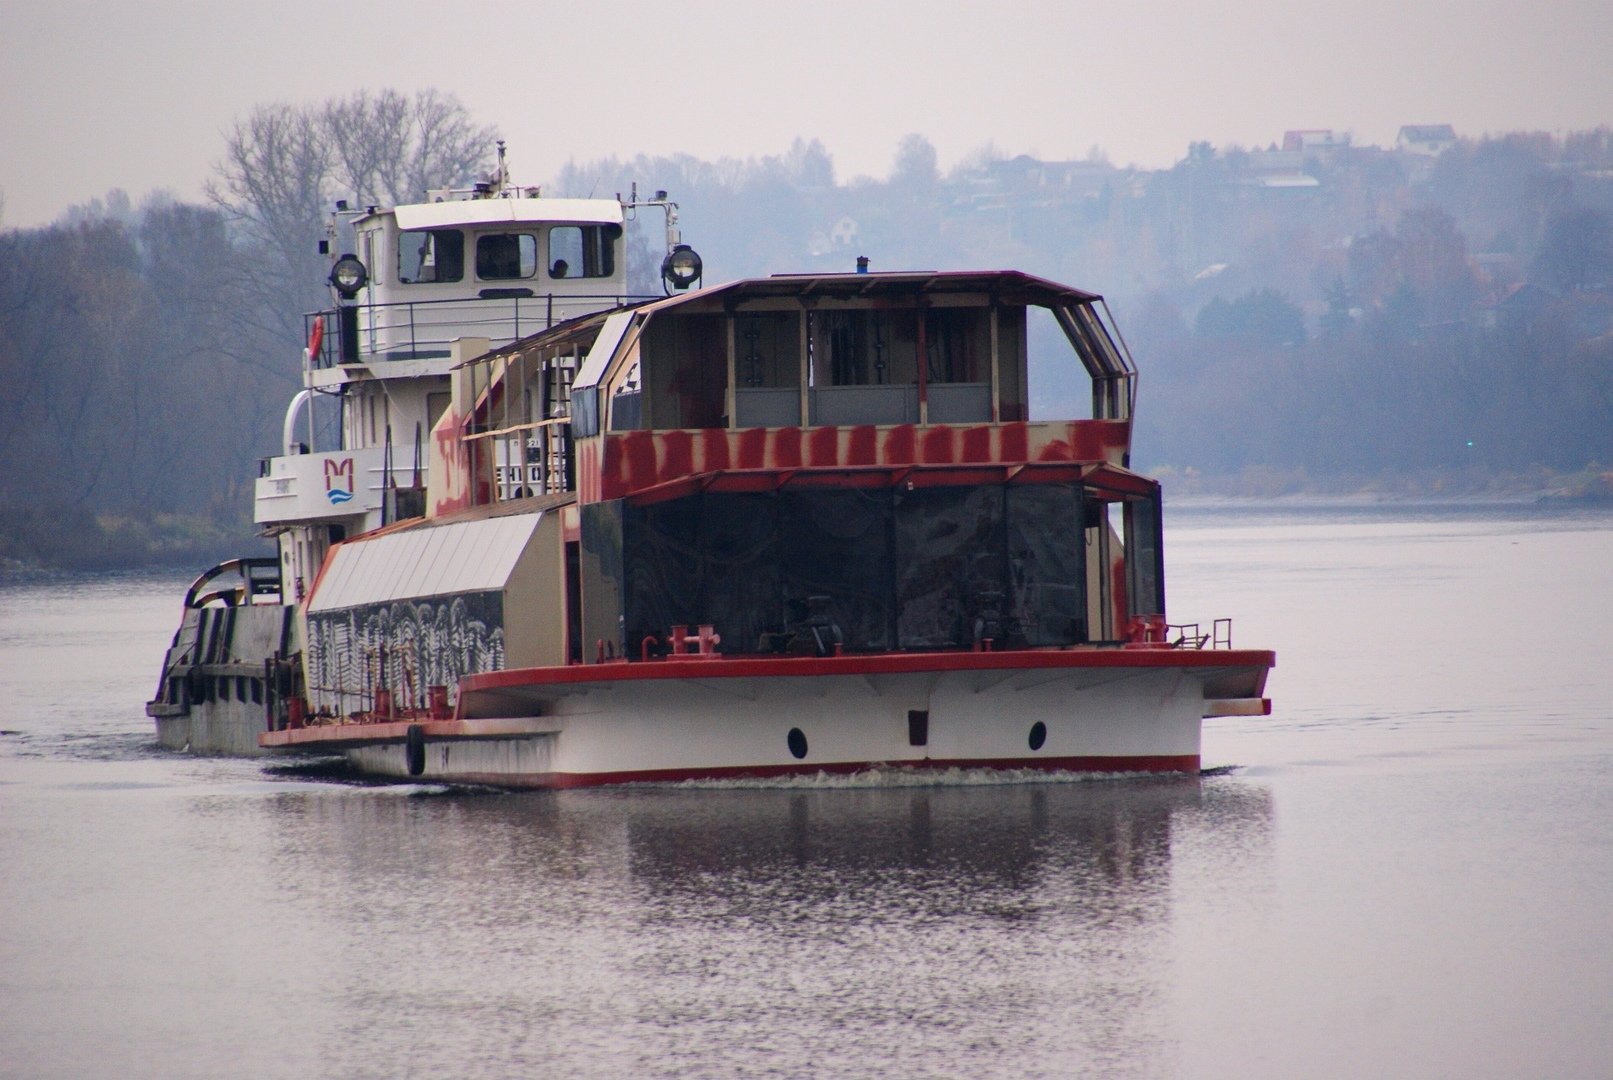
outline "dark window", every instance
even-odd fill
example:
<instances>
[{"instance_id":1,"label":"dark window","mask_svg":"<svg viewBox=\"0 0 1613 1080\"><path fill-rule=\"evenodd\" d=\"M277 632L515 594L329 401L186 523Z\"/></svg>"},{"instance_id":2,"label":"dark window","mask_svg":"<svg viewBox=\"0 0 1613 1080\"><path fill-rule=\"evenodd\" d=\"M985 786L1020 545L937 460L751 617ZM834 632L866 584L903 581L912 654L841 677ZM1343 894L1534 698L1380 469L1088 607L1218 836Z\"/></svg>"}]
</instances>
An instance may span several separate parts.
<instances>
[{"instance_id":1,"label":"dark window","mask_svg":"<svg viewBox=\"0 0 1613 1080\"><path fill-rule=\"evenodd\" d=\"M721 651L815 653L901 649L971 648L989 638L994 648L1069 646L1087 641L1083 492L1076 484L920 487L916 489L788 487L776 493L710 492L651 504L619 503L620 522L592 546L585 532L584 557L593 549L616 565L621 599L601 625L620 628L633 651L649 636L663 642L670 626L712 623L723 637Z\"/></svg>"},{"instance_id":2,"label":"dark window","mask_svg":"<svg viewBox=\"0 0 1613 1080\"><path fill-rule=\"evenodd\" d=\"M571 426L575 437L580 438L596 435L600 429L599 406L599 388L595 386L574 388L571 397Z\"/></svg>"},{"instance_id":3,"label":"dark window","mask_svg":"<svg viewBox=\"0 0 1613 1080\"><path fill-rule=\"evenodd\" d=\"M994 486L922 488L897 494L894 527L899 648L942 648L973 645L977 621L999 621L1005 588L1004 488Z\"/></svg>"},{"instance_id":4,"label":"dark window","mask_svg":"<svg viewBox=\"0 0 1613 1080\"><path fill-rule=\"evenodd\" d=\"M476 274L480 280L510 280L530 278L535 275L537 264L537 246L535 234L520 233L516 234L490 234L479 236L476 243Z\"/></svg>"},{"instance_id":5,"label":"dark window","mask_svg":"<svg viewBox=\"0 0 1613 1080\"><path fill-rule=\"evenodd\" d=\"M613 225L560 226L549 229L549 277L554 279L610 277L614 274L615 244L621 233L621 226Z\"/></svg>"},{"instance_id":6,"label":"dark window","mask_svg":"<svg viewBox=\"0 0 1613 1080\"><path fill-rule=\"evenodd\" d=\"M464 272L464 235L455 229L407 231L400 234L398 256L399 280L404 283L437 283L462 281Z\"/></svg>"},{"instance_id":7,"label":"dark window","mask_svg":"<svg viewBox=\"0 0 1613 1080\"><path fill-rule=\"evenodd\" d=\"M1061 646L1086 641L1086 556L1082 530L1083 511L1080 489L1066 485L1026 485L1007 488L1007 525L1009 588L1007 609L1013 629L1031 646Z\"/></svg>"},{"instance_id":8,"label":"dark window","mask_svg":"<svg viewBox=\"0 0 1613 1080\"><path fill-rule=\"evenodd\" d=\"M1127 590L1128 614L1165 614L1160 506L1157 491L1152 498L1128 502L1125 507L1125 555L1127 571Z\"/></svg>"}]
</instances>

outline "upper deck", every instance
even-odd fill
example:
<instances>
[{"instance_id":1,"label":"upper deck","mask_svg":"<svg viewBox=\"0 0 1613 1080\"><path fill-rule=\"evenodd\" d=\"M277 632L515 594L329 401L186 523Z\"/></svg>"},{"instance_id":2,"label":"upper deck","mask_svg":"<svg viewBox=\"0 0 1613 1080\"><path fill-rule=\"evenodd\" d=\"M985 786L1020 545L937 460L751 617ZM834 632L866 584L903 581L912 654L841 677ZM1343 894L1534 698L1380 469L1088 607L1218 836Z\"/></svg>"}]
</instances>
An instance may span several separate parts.
<instances>
[{"instance_id":1,"label":"upper deck","mask_svg":"<svg viewBox=\"0 0 1613 1080\"><path fill-rule=\"evenodd\" d=\"M434 454L456 450L463 459L431 502L442 511L514 496L575 489L582 503L628 496L714 473L795 470L1091 465L1122 472L1128 463L1136 372L1098 296L1023 273L993 272L790 275L748 280L585 317L466 361L455 386L455 415L434 436ZM1039 308L1061 329L1091 387L1091 418L1030 422L1028 316ZM528 469L512 476L507 463L525 461Z\"/></svg>"}]
</instances>

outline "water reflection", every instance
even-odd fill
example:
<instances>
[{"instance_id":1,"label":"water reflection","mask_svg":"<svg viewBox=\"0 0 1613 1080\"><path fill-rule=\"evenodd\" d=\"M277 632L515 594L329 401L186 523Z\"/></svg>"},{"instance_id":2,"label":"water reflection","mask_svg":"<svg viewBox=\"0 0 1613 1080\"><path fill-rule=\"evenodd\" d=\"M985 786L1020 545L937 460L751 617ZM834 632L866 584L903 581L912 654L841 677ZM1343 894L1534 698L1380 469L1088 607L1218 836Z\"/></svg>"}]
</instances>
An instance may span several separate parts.
<instances>
[{"instance_id":1,"label":"water reflection","mask_svg":"<svg viewBox=\"0 0 1613 1080\"><path fill-rule=\"evenodd\" d=\"M672 789L527 795L403 794L400 789L301 790L272 800L276 879L295 884L335 999L319 1060L384 1075L403 1066L460 1071L492 1051L482 1024L500 1033L493 1061L591 1072L862 1075L871 1059L899 1075L964 1073L1152 1075L1172 1071L1176 1043L1172 927L1175 867L1185 842L1196 865L1225 849L1234 889L1264 889L1265 860L1238 856L1270 846L1270 794L1231 778L1080 782L993 787L707 791ZM349 1060L368 1026L384 1018L399 1034L395 1060ZM441 1024L444 1002L450 1003L465 1027Z\"/></svg>"}]
</instances>

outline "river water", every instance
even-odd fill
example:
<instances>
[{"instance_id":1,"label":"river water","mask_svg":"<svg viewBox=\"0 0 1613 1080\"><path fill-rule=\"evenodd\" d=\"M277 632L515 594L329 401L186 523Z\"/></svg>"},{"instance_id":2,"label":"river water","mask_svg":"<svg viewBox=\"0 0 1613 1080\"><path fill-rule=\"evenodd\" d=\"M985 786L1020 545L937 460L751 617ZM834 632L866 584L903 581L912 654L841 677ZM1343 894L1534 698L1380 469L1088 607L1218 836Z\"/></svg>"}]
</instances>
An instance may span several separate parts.
<instances>
[{"instance_id":1,"label":"river water","mask_svg":"<svg viewBox=\"0 0 1613 1080\"><path fill-rule=\"evenodd\" d=\"M1234 616L1235 644L1277 649L1273 717L1207 720L1204 777L1001 783L970 773L937 785L882 781L522 794L362 783L307 767L192 758L159 751L143 713L186 579L172 575L77 578L0 589L0 1077L809 1076L1610 1077L1613 1059L1613 515L1498 508L1186 508L1168 517L1167 570L1173 619Z\"/></svg>"}]
</instances>

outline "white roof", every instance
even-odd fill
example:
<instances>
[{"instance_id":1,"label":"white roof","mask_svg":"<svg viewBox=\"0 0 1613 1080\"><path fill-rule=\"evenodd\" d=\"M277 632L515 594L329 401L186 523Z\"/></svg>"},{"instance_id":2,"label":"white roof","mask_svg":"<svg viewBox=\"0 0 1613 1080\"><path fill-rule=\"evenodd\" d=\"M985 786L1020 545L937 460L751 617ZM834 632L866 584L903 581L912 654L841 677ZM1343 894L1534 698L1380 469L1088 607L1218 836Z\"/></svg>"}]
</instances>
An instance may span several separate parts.
<instances>
[{"instance_id":1,"label":"white roof","mask_svg":"<svg viewBox=\"0 0 1613 1080\"><path fill-rule=\"evenodd\" d=\"M409 230L502 223L576 223L620 224L624 220L622 205L614 199L513 198L491 198L401 205L394 210L400 229Z\"/></svg>"},{"instance_id":2,"label":"white roof","mask_svg":"<svg viewBox=\"0 0 1613 1080\"><path fill-rule=\"evenodd\" d=\"M368 539L358 539L337 546L306 608L311 613L420 597L504 589L542 514L537 513L416 527Z\"/></svg>"},{"instance_id":3,"label":"white roof","mask_svg":"<svg viewBox=\"0 0 1613 1080\"><path fill-rule=\"evenodd\" d=\"M633 319L639 313L631 310L614 313L608 317L593 343L573 381L573 389L597 385L603 377L609 362L615 353Z\"/></svg>"}]
</instances>

